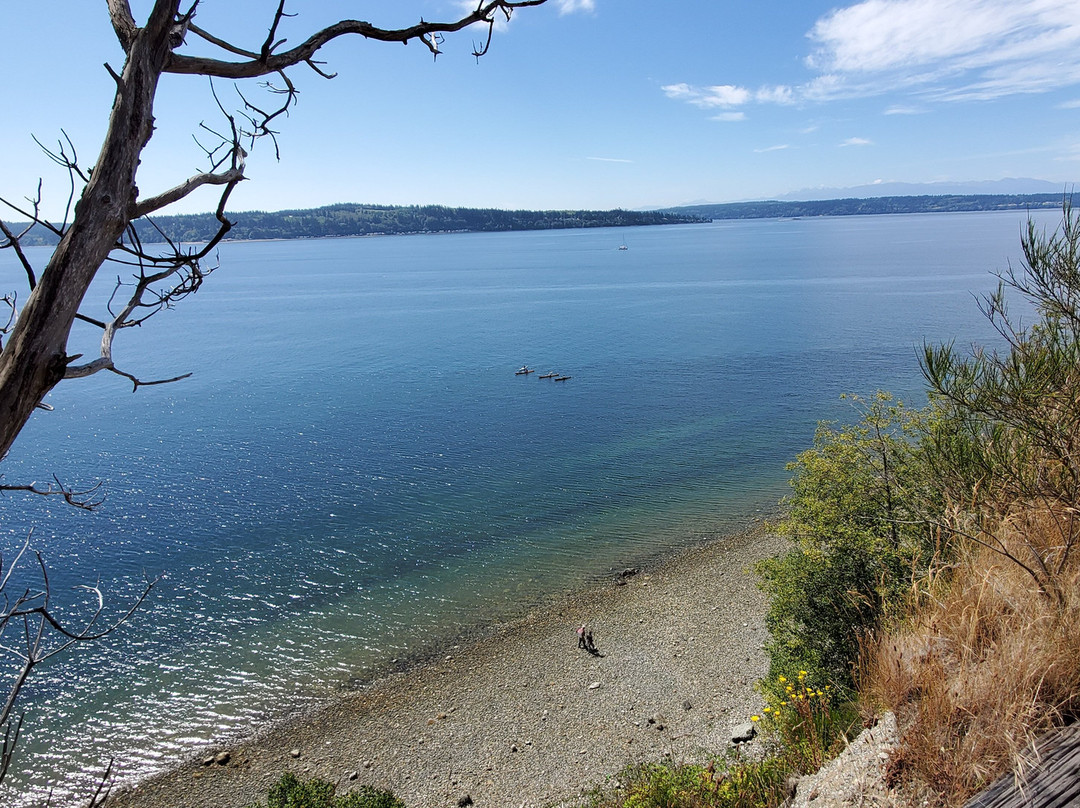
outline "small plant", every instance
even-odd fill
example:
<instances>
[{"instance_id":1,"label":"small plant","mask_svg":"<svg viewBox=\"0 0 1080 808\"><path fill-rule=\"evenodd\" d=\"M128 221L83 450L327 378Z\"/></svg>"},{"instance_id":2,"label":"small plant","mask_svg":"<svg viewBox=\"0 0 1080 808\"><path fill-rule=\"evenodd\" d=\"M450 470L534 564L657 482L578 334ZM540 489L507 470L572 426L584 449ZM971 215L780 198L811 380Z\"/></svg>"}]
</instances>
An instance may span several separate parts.
<instances>
[{"instance_id":1,"label":"small plant","mask_svg":"<svg viewBox=\"0 0 1080 808\"><path fill-rule=\"evenodd\" d=\"M589 799L588 808L775 808L784 801L783 786L788 770L781 760L774 758L746 762L733 753L727 757L715 759L706 764L645 763L629 767L619 776L620 786L609 793L595 792Z\"/></svg>"},{"instance_id":2,"label":"small plant","mask_svg":"<svg viewBox=\"0 0 1080 808\"><path fill-rule=\"evenodd\" d=\"M793 770L803 775L815 772L842 749L859 718L857 710L850 701L837 697L836 691L829 685L818 687L811 683L808 671L801 670L792 681L781 674L775 681L761 683L767 704L761 714L750 717L771 739L776 748L776 754Z\"/></svg>"},{"instance_id":3,"label":"small plant","mask_svg":"<svg viewBox=\"0 0 1080 808\"><path fill-rule=\"evenodd\" d=\"M333 783L317 779L302 781L291 773L287 773L269 790L265 808L406 808L405 804L389 791L374 788L370 786L363 786L358 790L337 797ZM255 803L248 808L264 808L263 803Z\"/></svg>"}]
</instances>

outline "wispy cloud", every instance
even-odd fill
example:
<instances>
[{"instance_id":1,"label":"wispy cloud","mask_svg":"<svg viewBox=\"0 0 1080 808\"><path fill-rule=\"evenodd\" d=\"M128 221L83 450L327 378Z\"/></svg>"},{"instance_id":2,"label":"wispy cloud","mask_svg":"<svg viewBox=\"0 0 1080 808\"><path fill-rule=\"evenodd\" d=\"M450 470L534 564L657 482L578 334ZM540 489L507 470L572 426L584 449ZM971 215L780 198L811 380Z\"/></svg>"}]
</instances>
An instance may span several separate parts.
<instances>
[{"instance_id":1,"label":"wispy cloud","mask_svg":"<svg viewBox=\"0 0 1080 808\"><path fill-rule=\"evenodd\" d=\"M807 35L812 47L804 62L817 74L800 84L762 87L757 89L718 85L707 88L675 83L664 88L670 97L705 107L739 107L751 104L798 104L823 103L838 99L895 94L918 102L899 102L889 107L888 114L910 114L926 104L974 99L987 100L1014 94L1039 92L1080 84L1080 3L1075 0L865 0L835 9L817 21Z\"/></svg>"},{"instance_id":2,"label":"wispy cloud","mask_svg":"<svg viewBox=\"0 0 1080 808\"><path fill-rule=\"evenodd\" d=\"M589 156L584 159L594 161L616 163L623 163L630 164L634 162L633 160L618 158L613 158L593 156Z\"/></svg>"},{"instance_id":3,"label":"wispy cloud","mask_svg":"<svg viewBox=\"0 0 1080 808\"><path fill-rule=\"evenodd\" d=\"M746 114L741 111L730 111L717 114L709 117L713 120L725 122L737 122L746 120Z\"/></svg>"},{"instance_id":4,"label":"wispy cloud","mask_svg":"<svg viewBox=\"0 0 1080 808\"><path fill-rule=\"evenodd\" d=\"M1073 0L869 0L836 10L819 20L808 35L817 47L807 60L811 67L846 78L841 89L863 94L915 86L931 97L946 100L965 98L988 99L1010 94L1038 91L1080 83L1080 6Z\"/></svg>"},{"instance_id":5,"label":"wispy cloud","mask_svg":"<svg viewBox=\"0 0 1080 808\"><path fill-rule=\"evenodd\" d=\"M669 98L682 100L705 109L724 107L740 106L748 101L750 97L750 91L733 85L718 85L701 88L682 83L665 86L661 88Z\"/></svg>"},{"instance_id":6,"label":"wispy cloud","mask_svg":"<svg viewBox=\"0 0 1080 808\"><path fill-rule=\"evenodd\" d=\"M862 146L871 145L872 141L864 138L856 137L850 137L840 143L839 146L841 147Z\"/></svg>"},{"instance_id":7,"label":"wispy cloud","mask_svg":"<svg viewBox=\"0 0 1080 808\"><path fill-rule=\"evenodd\" d=\"M789 144L781 144L767 147L754 149L754 153L766 153L776 151L785 150L791 148Z\"/></svg>"},{"instance_id":8,"label":"wispy cloud","mask_svg":"<svg viewBox=\"0 0 1080 808\"><path fill-rule=\"evenodd\" d=\"M595 0L557 0L557 5L560 14L567 14L579 11L586 11L591 12L595 10Z\"/></svg>"}]
</instances>

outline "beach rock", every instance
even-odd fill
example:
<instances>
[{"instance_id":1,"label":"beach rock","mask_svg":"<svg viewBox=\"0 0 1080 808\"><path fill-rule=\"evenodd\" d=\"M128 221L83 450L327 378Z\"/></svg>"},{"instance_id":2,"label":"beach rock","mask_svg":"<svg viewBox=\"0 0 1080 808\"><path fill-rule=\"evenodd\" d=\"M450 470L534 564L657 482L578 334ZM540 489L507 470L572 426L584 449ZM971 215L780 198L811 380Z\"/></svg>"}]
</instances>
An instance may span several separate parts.
<instances>
[{"instance_id":1,"label":"beach rock","mask_svg":"<svg viewBox=\"0 0 1080 808\"><path fill-rule=\"evenodd\" d=\"M468 794L465 794L458 798L456 803L459 808L465 808L474 804L472 797Z\"/></svg>"},{"instance_id":2,"label":"beach rock","mask_svg":"<svg viewBox=\"0 0 1080 808\"><path fill-rule=\"evenodd\" d=\"M692 708L691 702L688 700L684 700L683 705L683 709L689 712Z\"/></svg>"},{"instance_id":3,"label":"beach rock","mask_svg":"<svg viewBox=\"0 0 1080 808\"><path fill-rule=\"evenodd\" d=\"M290 758L291 756L294 760L300 758L301 754L301 750L297 748L294 748L289 751Z\"/></svg>"},{"instance_id":4,"label":"beach rock","mask_svg":"<svg viewBox=\"0 0 1080 808\"><path fill-rule=\"evenodd\" d=\"M359 775L358 771L353 771L349 773L348 778L349 781L354 781L358 779Z\"/></svg>"},{"instance_id":5,"label":"beach rock","mask_svg":"<svg viewBox=\"0 0 1080 808\"><path fill-rule=\"evenodd\" d=\"M226 751L222 751L213 757L213 761L215 764L222 765L226 765L230 762L231 758L230 752Z\"/></svg>"},{"instance_id":6,"label":"beach rock","mask_svg":"<svg viewBox=\"0 0 1080 808\"><path fill-rule=\"evenodd\" d=\"M750 741L756 736L757 732L756 728L753 723L749 722L732 727L731 734L731 743L736 744L745 743Z\"/></svg>"},{"instance_id":7,"label":"beach rock","mask_svg":"<svg viewBox=\"0 0 1080 808\"><path fill-rule=\"evenodd\" d=\"M666 721L663 715L659 713L654 713L648 720L649 724L659 731L663 731L665 727Z\"/></svg>"}]
</instances>

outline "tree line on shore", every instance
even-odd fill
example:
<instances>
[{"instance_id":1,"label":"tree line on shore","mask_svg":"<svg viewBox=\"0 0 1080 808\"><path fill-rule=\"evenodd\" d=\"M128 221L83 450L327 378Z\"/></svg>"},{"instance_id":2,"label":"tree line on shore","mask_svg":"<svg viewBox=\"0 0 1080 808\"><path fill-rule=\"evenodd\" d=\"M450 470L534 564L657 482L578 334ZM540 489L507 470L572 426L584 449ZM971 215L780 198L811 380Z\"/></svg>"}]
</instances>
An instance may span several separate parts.
<instances>
[{"instance_id":1,"label":"tree line on shore","mask_svg":"<svg viewBox=\"0 0 1080 808\"><path fill-rule=\"evenodd\" d=\"M829 216L1054 209L1062 203L1060 194L1011 195L930 195L802 201L763 201L693 205L646 211L622 210L514 210L418 205L403 206L344 203L315 208L278 211L249 211L230 214L233 224L228 240L263 240L463 232L492 232L702 223L718 219L789 218ZM212 213L170 215L133 223L142 243L176 242L201 244L213 238L220 224ZM37 225L22 238L23 246L51 246L57 243L57 235Z\"/></svg>"},{"instance_id":2,"label":"tree line on shore","mask_svg":"<svg viewBox=\"0 0 1080 808\"><path fill-rule=\"evenodd\" d=\"M227 237L231 240L263 240L461 232L490 232L702 223L709 219L695 214L666 211L519 210L483 209L433 205L417 206L365 205L349 203L316 208L272 212L256 211L229 213L233 225ZM142 243L174 242L203 243L213 238L221 225L212 213L171 215L132 223ZM22 240L24 246L56 244L56 235L36 225Z\"/></svg>"}]
</instances>

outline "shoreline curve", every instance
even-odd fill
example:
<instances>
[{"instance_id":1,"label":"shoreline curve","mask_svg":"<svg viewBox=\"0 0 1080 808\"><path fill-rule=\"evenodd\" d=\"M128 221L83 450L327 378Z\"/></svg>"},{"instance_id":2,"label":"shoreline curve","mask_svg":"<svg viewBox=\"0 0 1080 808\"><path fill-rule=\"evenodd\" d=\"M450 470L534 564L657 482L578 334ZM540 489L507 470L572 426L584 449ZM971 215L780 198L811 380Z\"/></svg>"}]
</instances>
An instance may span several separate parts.
<instances>
[{"instance_id":1,"label":"shoreline curve","mask_svg":"<svg viewBox=\"0 0 1080 808\"><path fill-rule=\"evenodd\" d=\"M221 750L216 763L212 752L133 786L117 787L106 804L112 808L243 808L266 798L267 789L287 770L306 780L315 777L336 783L340 794L361 784L390 789L410 807L454 806L467 795L476 806L547 806L571 803L628 764L670 756L677 760L702 760L727 748L731 726L744 722L761 704L752 685L766 673L764 599L749 568L756 560L782 552L787 542L756 527L661 558L636 574L600 582L483 633L480 638L446 649L298 716L273 725L251 739ZM575 628L583 622L594 631L599 656L578 649Z\"/></svg>"}]
</instances>

